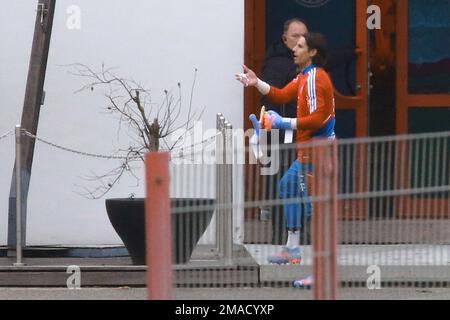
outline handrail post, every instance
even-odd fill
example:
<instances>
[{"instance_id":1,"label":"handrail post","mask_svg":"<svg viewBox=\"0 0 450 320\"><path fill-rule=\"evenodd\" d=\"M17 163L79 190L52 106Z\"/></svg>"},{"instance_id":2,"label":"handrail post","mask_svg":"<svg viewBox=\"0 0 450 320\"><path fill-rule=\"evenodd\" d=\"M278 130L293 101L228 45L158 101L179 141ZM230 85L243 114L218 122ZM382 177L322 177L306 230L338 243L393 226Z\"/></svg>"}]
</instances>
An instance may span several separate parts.
<instances>
[{"instance_id":1,"label":"handrail post","mask_svg":"<svg viewBox=\"0 0 450 320\"><path fill-rule=\"evenodd\" d=\"M22 198L22 178L21 171L22 173L21 158L21 136L22 132L21 125L16 125L15 132L15 138L16 168L15 174L16 194L16 263L14 263L14 266L19 267L24 266L22 259L22 248Z\"/></svg>"},{"instance_id":2,"label":"handrail post","mask_svg":"<svg viewBox=\"0 0 450 320\"><path fill-rule=\"evenodd\" d=\"M224 253L223 245L224 241L223 237L224 237L223 227L224 223L223 221L224 211L223 206L225 202L224 193L224 189L223 182L225 178L223 167L225 156L225 138L224 133L225 118L220 112L217 116L217 129L220 133L216 139L216 197L217 201L216 218L216 247L219 257L222 258Z\"/></svg>"},{"instance_id":3,"label":"handrail post","mask_svg":"<svg viewBox=\"0 0 450 320\"><path fill-rule=\"evenodd\" d=\"M225 160L224 169L225 173L223 182L221 182L225 184L225 203L227 207L224 211L224 227L223 225L224 233L224 256L225 264L231 265L233 260L233 158L234 158L232 125L227 121L225 123Z\"/></svg>"},{"instance_id":4,"label":"handrail post","mask_svg":"<svg viewBox=\"0 0 450 320\"><path fill-rule=\"evenodd\" d=\"M220 112L217 116L217 129L220 133L216 140L216 196L217 200L216 221L216 244L219 258L227 265L231 265L233 257L233 210L232 206L233 202L233 156L234 158L233 143L232 126Z\"/></svg>"}]
</instances>

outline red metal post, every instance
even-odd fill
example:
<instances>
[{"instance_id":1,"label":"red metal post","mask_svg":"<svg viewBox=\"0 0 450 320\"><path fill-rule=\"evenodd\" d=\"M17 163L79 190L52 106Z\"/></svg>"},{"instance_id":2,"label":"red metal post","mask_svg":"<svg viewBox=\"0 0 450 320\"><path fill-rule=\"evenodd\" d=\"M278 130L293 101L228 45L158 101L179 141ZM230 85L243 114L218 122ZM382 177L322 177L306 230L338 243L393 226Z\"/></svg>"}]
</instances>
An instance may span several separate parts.
<instances>
[{"instance_id":1,"label":"red metal post","mask_svg":"<svg viewBox=\"0 0 450 320\"><path fill-rule=\"evenodd\" d=\"M146 212L146 226L147 290L149 300L168 300L172 299L173 282L172 281L172 243L171 212L169 196L169 188L170 184L169 171L169 161L170 157L169 153L148 153L145 158L146 172L146 200L145 204Z\"/></svg>"},{"instance_id":2,"label":"red metal post","mask_svg":"<svg viewBox=\"0 0 450 320\"><path fill-rule=\"evenodd\" d=\"M338 146L337 141L333 141L330 149L332 153L331 157L332 161L331 184L330 207L330 222L329 231L330 235L329 240L330 253L329 257L330 271L330 300L338 300L338 289L339 285L338 270L338 233L338 212L339 204L337 194L338 196Z\"/></svg>"},{"instance_id":3,"label":"red metal post","mask_svg":"<svg viewBox=\"0 0 450 320\"><path fill-rule=\"evenodd\" d=\"M313 276L314 280L313 285L313 296L314 300L324 300L326 295L326 285L325 281L326 275L325 236L325 230L324 226L326 209L324 201L315 201L313 204L312 233L313 257ZM314 175L313 184L313 197L321 198L327 195L326 181L323 178L323 146L313 146L313 153Z\"/></svg>"},{"instance_id":4,"label":"red metal post","mask_svg":"<svg viewBox=\"0 0 450 320\"><path fill-rule=\"evenodd\" d=\"M325 143L320 141L313 149L314 178L313 191L313 196L319 200L314 203L314 209L312 231L313 257L313 275L314 279L313 290L313 296L315 300L336 300L338 283L337 274L337 234L338 214L337 210L338 206L337 199L337 146L336 142Z\"/></svg>"}]
</instances>

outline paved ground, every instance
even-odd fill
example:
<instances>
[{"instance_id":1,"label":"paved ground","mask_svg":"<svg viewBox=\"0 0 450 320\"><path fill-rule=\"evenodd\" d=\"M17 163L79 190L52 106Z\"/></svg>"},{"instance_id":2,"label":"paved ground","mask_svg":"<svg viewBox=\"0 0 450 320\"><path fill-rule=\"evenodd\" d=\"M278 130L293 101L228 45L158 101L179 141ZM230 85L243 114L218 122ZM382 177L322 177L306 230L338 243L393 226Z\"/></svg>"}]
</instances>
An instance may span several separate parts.
<instances>
[{"instance_id":1,"label":"paved ground","mask_svg":"<svg viewBox=\"0 0 450 320\"><path fill-rule=\"evenodd\" d=\"M73 290L44 288L34 289L4 288L0 288L0 300L142 300L146 299L146 289L126 288L106 289L102 288ZM286 288L242 288L226 289L222 288L220 289L175 289L175 300L277 300L310 300L312 297L311 291ZM430 289L420 289L412 288L404 289L390 288L378 290L370 290L363 288L348 288L340 290L340 299L345 300L450 300L450 288Z\"/></svg>"},{"instance_id":2,"label":"paved ground","mask_svg":"<svg viewBox=\"0 0 450 320\"><path fill-rule=\"evenodd\" d=\"M365 288L340 288L340 298L344 300L379 300L383 299L406 300L450 300L450 245L438 245L430 246L418 245L340 246L340 261L339 278L343 281L353 281L365 283L369 276L367 269L367 265L380 264L381 281L410 281L410 283L432 281L447 284L447 288L428 287L424 288L384 288L380 290L369 290ZM40 284L33 288L0 288L0 300L10 299L45 300L139 300L146 299L146 289L124 287L111 288L130 284L114 283L110 281L120 278L118 270L123 273L122 277L127 279L131 277L137 287L143 287L145 283L145 267L130 266L130 259L122 258L83 259L77 258L67 258L53 259L50 264L47 258L30 258L29 268L38 268L33 272L40 272L53 280L52 266L81 265L90 265L93 272L83 271L82 285L89 286L89 277L105 277L105 283L108 288L100 288L105 285L91 285L98 288L84 288L80 290L45 288ZM262 283L267 288L176 288L174 299L179 300L312 300L312 292L285 287L271 287L270 284L274 281L276 286L311 274L311 247L303 246L304 259L301 266L275 266L267 264L267 256L276 252L280 247L269 245L246 245L249 258L258 269L256 283ZM0 271L6 275L7 279L26 275L26 270L15 270L11 265L11 258L2 257L0 261ZM211 270L195 274L194 281L201 279L209 283L213 280L224 280L222 276L214 275ZM189 262L191 266L198 264L221 270L217 262L202 259ZM249 274L230 274L230 277L247 287ZM60 273L61 280L58 286L65 284L68 276L64 268ZM21 280L24 286L29 284L31 280L37 278L29 276ZM134 279L136 272L140 272L138 279ZM100 272L111 272L105 276Z\"/></svg>"},{"instance_id":3,"label":"paved ground","mask_svg":"<svg viewBox=\"0 0 450 320\"><path fill-rule=\"evenodd\" d=\"M339 250L339 265L338 272L340 281L349 282L365 283L374 272L373 266L377 267L381 282L427 283L450 284L450 245L340 245ZM207 247L195 249L199 252L188 264L175 267L175 283L180 285L195 284L208 287L226 284L247 287L260 284L268 286L273 283L288 283L296 279L307 277L312 274L312 254L310 246L302 246L303 260L301 266L280 266L267 264L267 257L279 250L280 246L264 245L246 245L246 251L241 247L235 253L235 258L231 267L211 258ZM80 266L82 275L82 285L86 287L117 287L121 286L144 287L146 282L145 267L132 266L129 257L115 258L60 258L56 259L44 258L26 258L27 267L19 268L11 266L15 259L4 257L0 261L0 287L65 287L68 276L66 268L70 265Z\"/></svg>"}]
</instances>

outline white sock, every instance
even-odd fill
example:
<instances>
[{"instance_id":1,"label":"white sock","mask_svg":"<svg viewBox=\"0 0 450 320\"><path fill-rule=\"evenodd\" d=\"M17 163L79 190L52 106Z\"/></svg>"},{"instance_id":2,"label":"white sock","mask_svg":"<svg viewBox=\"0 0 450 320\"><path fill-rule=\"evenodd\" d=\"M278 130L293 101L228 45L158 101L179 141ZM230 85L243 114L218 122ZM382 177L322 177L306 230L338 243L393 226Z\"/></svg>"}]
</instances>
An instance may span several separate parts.
<instances>
[{"instance_id":1,"label":"white sock","mask_svg":"<svg viewBox=\"0 0 450 320\"><path fill-rule=\"evenodd\" d=\"M300 232L298 231L288 231L288 238L286 246L290 249L291 249L295 248L299 246L300 234Z\"/></svg>"}]
</instances>

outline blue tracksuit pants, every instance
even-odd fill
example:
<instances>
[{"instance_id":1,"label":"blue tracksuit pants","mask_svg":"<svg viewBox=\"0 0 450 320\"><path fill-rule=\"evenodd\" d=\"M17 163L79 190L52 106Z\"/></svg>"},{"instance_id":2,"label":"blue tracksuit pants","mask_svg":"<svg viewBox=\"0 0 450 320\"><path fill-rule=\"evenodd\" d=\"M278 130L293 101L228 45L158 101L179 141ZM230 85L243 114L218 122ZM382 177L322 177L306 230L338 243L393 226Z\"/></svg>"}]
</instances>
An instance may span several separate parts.
<instances>
[{"instance_id":1,"label":"blue tracksuit pants","mask_svg":"<svg viewBox=\"0 0 450 320\"><path fill-rule=\"evenodd\" d=\"M308 179L308 175L312 175L313 164L303 164L296 160L282 178L280 182L279 193L280 198L285 199L298 199L299 201L287 204L284 205L284 213L288 230L299 230L302 226L301 222L304 214L307 217L311 217L313 213L313 209L311 201L309 201L310 196L309 191L309 183L313 183Z\"/></svg>"}]
</instances>

